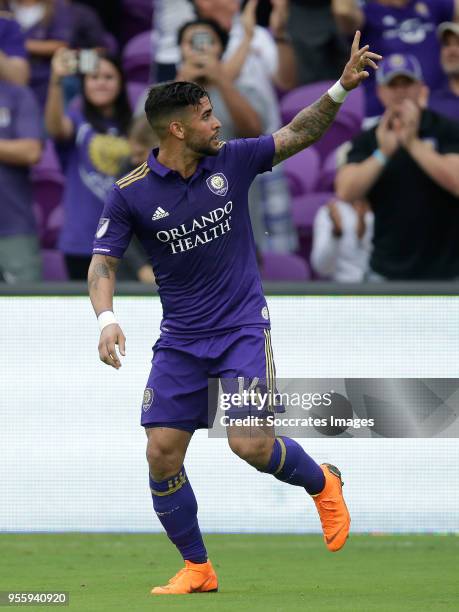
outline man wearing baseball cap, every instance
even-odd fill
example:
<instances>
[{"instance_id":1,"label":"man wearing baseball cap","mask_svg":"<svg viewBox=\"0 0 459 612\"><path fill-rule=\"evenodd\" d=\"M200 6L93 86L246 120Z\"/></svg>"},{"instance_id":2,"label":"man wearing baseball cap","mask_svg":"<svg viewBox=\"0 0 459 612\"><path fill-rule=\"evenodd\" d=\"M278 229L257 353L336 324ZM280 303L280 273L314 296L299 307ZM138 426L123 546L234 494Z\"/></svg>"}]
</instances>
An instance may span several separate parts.
<instances>
[{"instance_id":1,"label":"man wearing baseball cap","mask_svg":"<svg viewBox=\"0 0 459 612\"><path fill-rule=\"evenodd\" d=\"M419 63L413 55L392 54L383 60L377 73L377 93L385 111L377 125L354 139L345 164L338 173L336 187L338 197L348 202L367 197L375 216L373 250L370 261L369 280L432 280L459 278L459 138L459 124L424 108L426 92Z\"/></svg>"},{"instance_id":2,"label":"man wearing baseball cap","mask_svg":"<svg viewBox=\"0 0 459 612\"><path fill-rule=\"evenodd\" d=\"M454 120L459 121L459 23L445 22L438 27L437 32L441 45L441 52L440 57L443 70L447 77L448 81L447 85L441 89L432 91L429 100L429 108Z\"/></svg>"},{"instance_id":3,"label":"man wearing baseball cap","mask_svg":"<svg viewBox=\"0 0 459 612\"><path fill-rule=\"evenodd\" d=\"M345 34L350 35L356 30L361 30L364 44L368 43L384 57L394 54L409 54L417 57L422 67L425 82L432 91L443 86L444 77L442 73L439 58L440 47L436 32L438 25L446 21L459 21L459 0L375 0L363 2L362 0L331 0L331 7L339 29ZM367 118L379 117L383 111L377 96L377 83L373 73L365 82L364 86Z\"/></svg>"}]
</instances>

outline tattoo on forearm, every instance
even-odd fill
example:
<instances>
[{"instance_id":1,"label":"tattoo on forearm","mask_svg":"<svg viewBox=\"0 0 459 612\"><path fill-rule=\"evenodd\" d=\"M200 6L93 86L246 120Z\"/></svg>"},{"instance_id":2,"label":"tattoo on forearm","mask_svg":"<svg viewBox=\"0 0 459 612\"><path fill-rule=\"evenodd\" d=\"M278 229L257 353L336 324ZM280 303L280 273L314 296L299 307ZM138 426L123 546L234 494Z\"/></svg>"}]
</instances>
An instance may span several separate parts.
<instances>
[{"instance_id":1,"label":"tattoo on forearm","mask_svg":"<svg viewBox=\"0 0 459 612\"><path fill-rule=\"evenodd\" d=\"M274 134L276 152L273 163L276 164L282 161L318 141L330 126L339 110L341 105L335 102L326 94L323 97L308 107L299 112L288 125L282 128Z\"/></svg>"},{"instance_id":2,"label":"tattoo on forearm","mask_svg":"<svg viewBox=\"0 0 459 612\"><path fill-rule=\"evenodd\" d=\"M97 277L109 278L110 276L110 272L108 267L107 264L103 263L97 263L95 267L94 272Z\"/></svg>"},{"instance_id":3,"label":"tattoo on forearm","mask_svg":"<svg viewBox=\"0 0 459 612\"><path fill-rule=\"evenodd\" d=\"M93 289L97 289L98 285L99 279L103 278L110 279L111 273L116 271L117 267L118 261L111 258L105 257L104 261L94 263L90 268L88 276L88 282L90 291Z\"/></svg>"}]
</instances>

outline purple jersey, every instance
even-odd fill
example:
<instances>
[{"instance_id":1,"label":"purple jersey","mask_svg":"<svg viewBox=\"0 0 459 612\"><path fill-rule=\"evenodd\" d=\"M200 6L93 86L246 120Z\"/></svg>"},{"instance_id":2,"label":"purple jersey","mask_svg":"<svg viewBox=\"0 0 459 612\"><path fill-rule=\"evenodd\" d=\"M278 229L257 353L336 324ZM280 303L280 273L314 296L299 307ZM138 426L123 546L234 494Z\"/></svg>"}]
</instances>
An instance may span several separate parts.
<instances>
[{"instance_id":1,"label":"purple jersey","mask_svg":"<svg viewBox=\"0 0 459 612\"><path fill-rule=\"evenodd\" d=\"M365 23L362 33L362 44L370 44L372 50L385 56L396 53L416 55L422 67L425 82L432 90L441 87L444 82L444 77L440 62L440 47L436 32L437 25L445 21L452 21L454 16L454 0L410 0L404 8L388 7L373 1L362 6L365 17ZM364 83L366 98L366 116L376 116L382 114L383 109L376 95L374 73L370 70L370 77Z\"/></svg>"},{"instance_id":2,"label":"purple jersey","mask_svg":"<svg viewBox=\"0 0 459 612\"><path fill-rule=\"evenodd\" d=\"M67 113L74 125L74 140L59 147L66 175L66 186L64 196L64 223L58 246L66 254L91 256L94 234L106 199L119 172L121 162L129 153L129 147L126 139L120 136L114 123L107 123L107 134L97 133L85 119L80 109L74 109Z\"/></svg>"},{"instance_id":3,"label":"purple jersey","mask_svg":"<svg viewBox=\"0 0 459 612\"><path fill-rule=\"evenodd\" d=\"M15 21L13 16L8 13L0 13L0 51L10 56L26 58L26 54L24 37L21 31L19 24Z\"/></svg>"},{"instance_id":4,"label":"purple jersey","mask_svg":"<svg viewBox=\"0 0 459 612\"><path fill-rule=\"evenodd\" d=\"M32 193L28 167L4 162L0 162L1 205L0 210L0 236L10 236L24 234L34 234L36 230L32 206ZM28 88L16 85L0 80L0 139L11 142L18 139L40 139L43 135L39 110L33 94Z\"/></svg>"},{"instance_id":5,"label":"purple jersey","mask_svg":"<svg viewBox=\"0 0 459 612\"><path fill-rule=\"evenodd\" d=\"M186 181L176 172L160 164L156 158L157 150L153 151L147 162L117 183L104 209L94 244L94 253L122 257L134 231L146 250L155 273L163 308L162 333L181 336L209 336L246 326L269 327L269 317L256 261L255 248L248 208L248 190L256 175L271 169L275 150L273 137L269 135L254 139L233 140L225 144L217 155L205 157L201 160L193 176Z\"/></svg>"},{"instance_id":6,"label":"purple jersey","mask_svg":"<svg viewBox=\"0 0 459 612\"><path fill-rule=\"evenodd\" d=\"M447 117L455 121L459 121L459 96L454 93L449 87L447 87L440 90L435 91L431 93L428 106L430 110Z\"/></svg>"}]
</instances>

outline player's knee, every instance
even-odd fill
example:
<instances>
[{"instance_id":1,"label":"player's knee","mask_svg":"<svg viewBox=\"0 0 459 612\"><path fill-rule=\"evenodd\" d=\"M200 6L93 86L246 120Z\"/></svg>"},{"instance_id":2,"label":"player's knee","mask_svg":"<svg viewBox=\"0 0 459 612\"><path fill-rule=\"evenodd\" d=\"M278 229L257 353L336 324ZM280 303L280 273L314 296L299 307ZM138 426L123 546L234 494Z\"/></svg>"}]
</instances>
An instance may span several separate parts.
<instances>
[{"instance_id":1,"label":"player's knee","mask_svg":"<svg viewBox=\"0 0 459 612\"><path fill-rule=\"evenodd\" d=\"M265 466L269 461L272 452L273 440L270 438L234 438L229 440L230 447L233 452L242 459L254 467L261 468Z\"/></svg>"},{"instance_id":2,"label":"player's knee","mask_svg":"<svg viewBox=\"0 0 459 612\"><path fill-rule=\"evenodd\" d=\"M154 443L149 443L147 446L147 450L146 455L149 468L151 474L155 480L160 481L165 479L178 473L183 464L183 456L175 449L166 447L160 444Z\"/></svg>"}]
</instances>

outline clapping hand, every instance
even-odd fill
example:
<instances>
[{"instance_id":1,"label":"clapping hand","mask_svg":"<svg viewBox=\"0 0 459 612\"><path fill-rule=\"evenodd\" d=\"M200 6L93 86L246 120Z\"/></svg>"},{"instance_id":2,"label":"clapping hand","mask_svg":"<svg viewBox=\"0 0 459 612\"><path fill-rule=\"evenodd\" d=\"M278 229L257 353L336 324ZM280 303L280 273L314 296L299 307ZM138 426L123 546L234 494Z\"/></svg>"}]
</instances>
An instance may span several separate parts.
<instances>
[{"instance_id":1,"label":"clapping hand","mask_svg":"<svg viewBox=\"0 0 459 612\"><path fill-rule=\"evenodd\" d=\"M395 124L395 132L401 145L407 149L418 136L421 117L421 110L417 104L411 100L405 99L402 103Z\"/></svg>"}]
</instances>

